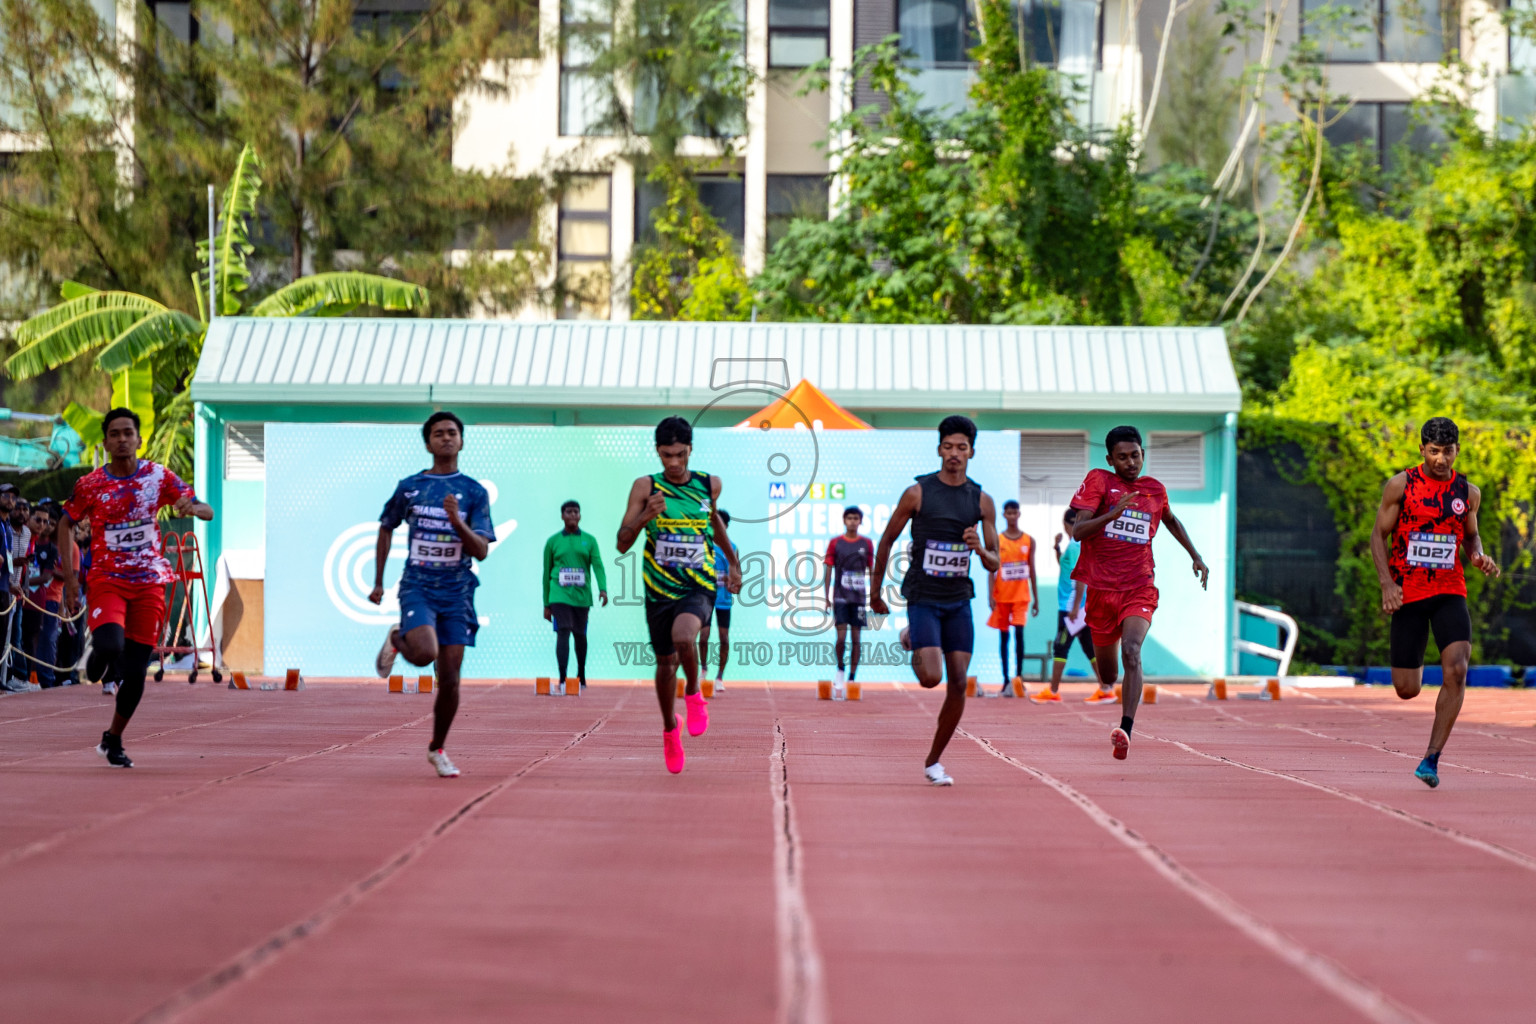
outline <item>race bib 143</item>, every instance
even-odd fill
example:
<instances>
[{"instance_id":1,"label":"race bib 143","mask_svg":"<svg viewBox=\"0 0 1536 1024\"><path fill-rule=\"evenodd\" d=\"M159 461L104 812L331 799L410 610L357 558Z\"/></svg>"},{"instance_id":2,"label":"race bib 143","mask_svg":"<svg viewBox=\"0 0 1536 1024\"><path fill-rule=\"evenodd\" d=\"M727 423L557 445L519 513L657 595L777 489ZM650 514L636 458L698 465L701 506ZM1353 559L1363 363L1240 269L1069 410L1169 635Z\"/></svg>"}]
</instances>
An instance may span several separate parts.
<instances>
[{"instance_id":1,"label":"race bib 143","mask_svg":"<svg viewBox=\"0 0 1536 1024\"><path fill-rule=\"evenodd\" d=\"M108 525L103 530L105 544L108 550L116 552L130 552L147 548L153 545L154 524L148 520L138 520L125 523Z\"/></svg>"}]
</instances>

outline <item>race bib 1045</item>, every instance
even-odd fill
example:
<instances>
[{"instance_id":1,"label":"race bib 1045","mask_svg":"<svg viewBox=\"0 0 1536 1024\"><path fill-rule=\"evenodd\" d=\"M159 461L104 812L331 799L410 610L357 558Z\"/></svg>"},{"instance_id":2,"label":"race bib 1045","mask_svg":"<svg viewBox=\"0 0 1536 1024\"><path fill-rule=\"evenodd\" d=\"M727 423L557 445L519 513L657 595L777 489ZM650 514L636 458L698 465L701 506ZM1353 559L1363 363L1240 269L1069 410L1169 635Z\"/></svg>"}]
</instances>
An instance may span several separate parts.
<instances>
[{"instance_id":1,"label":"race bib 1045","mask_svg":"<svg viewBox=\"0 0 1536 1024\"><path fill-rule=\"evenodd\" d=\"M1410 532L1407 541L1406 561L1409 566L1430 569L1450 569L1454 567L1458 545L1456 536L1452 534L1443 535L1417 532Z\"/></svg>"},{"instance_id":2,"label":"race bib 1045","mask_svg":"<svg viewBox=\"0 0 1536 1024\"><path fill-rule=\"evenodd\" d=\"M1105 536L1118 541L1140 544L1150 544L1153 516L1149 513L1133 509L1125 509L1117 518L1106 525L1104 529Z\"/></svg>"},{"instance_id":3,"label":"race bib 1045","mask_svg":"<svg viewBox=\"0 0 1536 1024\"><path fill-rule=\"evenodd\" d=\"M462 543L456 534L423 533L415 536L411 539L408 563L419 566L443 567L458 564L462 559Z\"/></svg>"},{"instance_id":4,"label":"race bib 1045","mask_svg":"<svg viewBox=\"0 0 1536 1024\"><path fill-rule=\"evenodd\" d=\"M1000 578L1005 581L1023 581L1029 579L1028 562L1018 561L1020 562L1003 562L1000 567Z\"/></svg>"},{"instance_id":5,"label":"race bib 1045","mask_svg":"<svg viewBox=\"0 0 1536 1024\"><path fill-rule=\"evenodd\" d=\"M658 533L655 540L654 557L657 564L663 567L701 570L704 566L706 551L706 538L701 534L676 534Z\"/></svg>"},{"instance_id":6,"label":"race bib 1045","mask_svg":"<svg viewBox=\"0 0 1536 1024\"><path fill-rule=\"evenodd\" d=\"M151 547L154 539L154 524L149 520L138 520L125 523L108 525L102 529L107 550L115 552L131 552Z\"/></svg>"},{"instance_id":7,"label":"race bib 1045","mask_svg":"<svg viewBox=\"0 0 1536 1024\"><path fill-rule=\"evenodd\" d=\"M558 584L562 587L582 587L586 585L586 569L578 567L563 567L558 570Z\"/></svg>"},{"instance_id":8,"label":"race bib 1045","mask_svg":"<svg viewBox=\"0 0 1536 1024\"><path fill-rule=\"evenodd\" d=\"M964 577L969 574L971 548L965 543L940 542L928 539L924 552L922 567L926 575L943 578Z\"/></svg>"}]
</instances>

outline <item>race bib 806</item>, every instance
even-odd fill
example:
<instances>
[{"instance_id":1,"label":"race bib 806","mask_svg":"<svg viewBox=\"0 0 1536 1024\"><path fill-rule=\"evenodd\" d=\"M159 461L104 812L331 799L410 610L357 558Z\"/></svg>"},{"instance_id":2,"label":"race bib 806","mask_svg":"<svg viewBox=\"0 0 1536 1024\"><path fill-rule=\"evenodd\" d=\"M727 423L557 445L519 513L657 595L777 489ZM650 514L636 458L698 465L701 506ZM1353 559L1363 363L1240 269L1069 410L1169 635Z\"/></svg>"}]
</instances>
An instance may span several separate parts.
<instances>
[{"instance_id":1,"label":"race bib 806","mask_svg":"<svg viewBox=\"0 0 1536 1024\"><path fill-rule=\"evenodd\" d=\"M1430 569L1449 569L1454 567L1457 549L1457 537L1452 534L1443 535L1417 532L1410 532L1408 536L1406 561L1409 566Z\"/></svg>"},{"instance_id":2,"label":"race bib 806","mask_svg":"<svg viewBox=\"0 0 1536 1024\"><path fill-rule=\"evenodd\" d=\"M925 574L935 577L968 577L970 565L970 547L964 543L940 542L928 539L925 547L922 567Z\"/></svg>"},{"instance_id":3,"label":"race bib 806","mask_svg":"<svg viewBox=\"0 0 1536 1024\"><path fill-rule=\"evenodd\" d=\"M1151 514L1133 509L1125 509L1117 518L1106 525L1104 529L1105 536L1118 541L1140 544L1150 543L1153 518Z\"/></svg>"}]
</instances>

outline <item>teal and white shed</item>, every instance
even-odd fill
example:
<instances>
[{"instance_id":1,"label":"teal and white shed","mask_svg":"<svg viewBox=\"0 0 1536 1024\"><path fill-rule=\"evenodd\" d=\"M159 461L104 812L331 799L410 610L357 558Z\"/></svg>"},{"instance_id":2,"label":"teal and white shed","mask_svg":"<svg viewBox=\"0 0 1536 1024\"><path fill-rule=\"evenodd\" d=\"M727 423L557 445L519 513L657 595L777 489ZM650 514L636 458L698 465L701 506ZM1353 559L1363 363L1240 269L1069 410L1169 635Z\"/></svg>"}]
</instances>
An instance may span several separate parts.
<instances>
[{"instance_id":1,"label":"teal and white shed","mask_svg":"<svg viewBox=\"0 0 1536 1024\"><path fill-rule=\"evenodd\" d=\"M1209 593L1201 593L1176 542L1163 535L1155 542L1163 604L1145 655L1151 673L1224 675L1231 659L1238 384L1220 329L559 322L225 318L212 324L194 380L198 487L218 517L200 528L205 552L223 580L222 633L231 667L272 671L296 662L313 674L365 674L386 612L358 603L358 588L372 579L372 530L395 480L421 468L424 455L417 427L433 410L452 409L467 423L464 470L495 485L497 523L511 526L483 567L480 607L487 626L465 672L494 678L550 674L548 632L533 595L543 538L559 529L558 504L569 496L582 501L587 528L609 553L629 479L656 470L647 432L664 415L683 414L708 431L696 445L695 463L726 480L724 503L742 523L736 543L761 547L782 586L766 586L762 613L744 612L740 635L775 651L773 666L742 668L743 677L815 678L816 667L781 662L806 655L779 646L798 611L777 556L822 552L846 503L867 506L866 527L878 530L905 481L935 467L933 430L944 414L969 414L982 432L972 473L997 500L1019 499L1024 529L1036 538L1042 614L1026 631L1030 653L1044 652L1055 627L1055 538L1066 503L1089 467L1103 464L1102 436L1114 425L1134 423L1147 438L1147 472L1163 481L1212 570ZM771 431L775 440L731 428L803 379L810 381L876 431ZM776 479L747 444L810 445L806 481ZM985 680L998 676L996 645L985 626L984 576L979 571L976 670ZM607 629L613 640L644 638L634 611L617 599ZM605 674L638 678L619 651ZM612 587L628 571L614 558Z\"/></svg>"}]
</instances>

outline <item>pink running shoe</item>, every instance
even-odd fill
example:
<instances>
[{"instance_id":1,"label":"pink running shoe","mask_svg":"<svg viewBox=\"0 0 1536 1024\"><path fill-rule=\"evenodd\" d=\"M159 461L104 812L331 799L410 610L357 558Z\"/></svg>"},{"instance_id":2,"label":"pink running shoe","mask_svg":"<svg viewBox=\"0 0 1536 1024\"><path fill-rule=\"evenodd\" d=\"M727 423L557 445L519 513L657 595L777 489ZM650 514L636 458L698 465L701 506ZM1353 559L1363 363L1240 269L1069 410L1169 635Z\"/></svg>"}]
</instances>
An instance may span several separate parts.
<instances>
[{"instance_id":1,"label":"pink running shoe","mask_svg":"<svg viewBox=\"0 0 1536 1024\"><path fill-rule=\"evenodd\" d=\"M667 769L671 774L677 774L683 771L685 763L685 754L681 738L681 730L675 725L671 731L664 731L663 737L664 743L664 756Z\"/></svg>"},{"instance_id":2,"label":"pink running shoe","mask_svg":"<svg viewBox=\"0 0 1536 1024\"><path fill-rule=\"evenodd\" d=\"M690 736L699 736L704 734L708 727L708 719L707 702L701 694L687 694L685 698L687 709L687 728Z\"/></svg>"},{"instance_id":3,"label":"pink running shoe","mask_svg":"<svg viewBox=\"0 0 1536 1024\"><path fill-rule=\"evenodd\" d=\"M1122 729L1118 727L1111 732L1112 752L1114 758L1122 760L1126 759L1130 742L1130 736Z\"/></svg>"}]
</instances>

